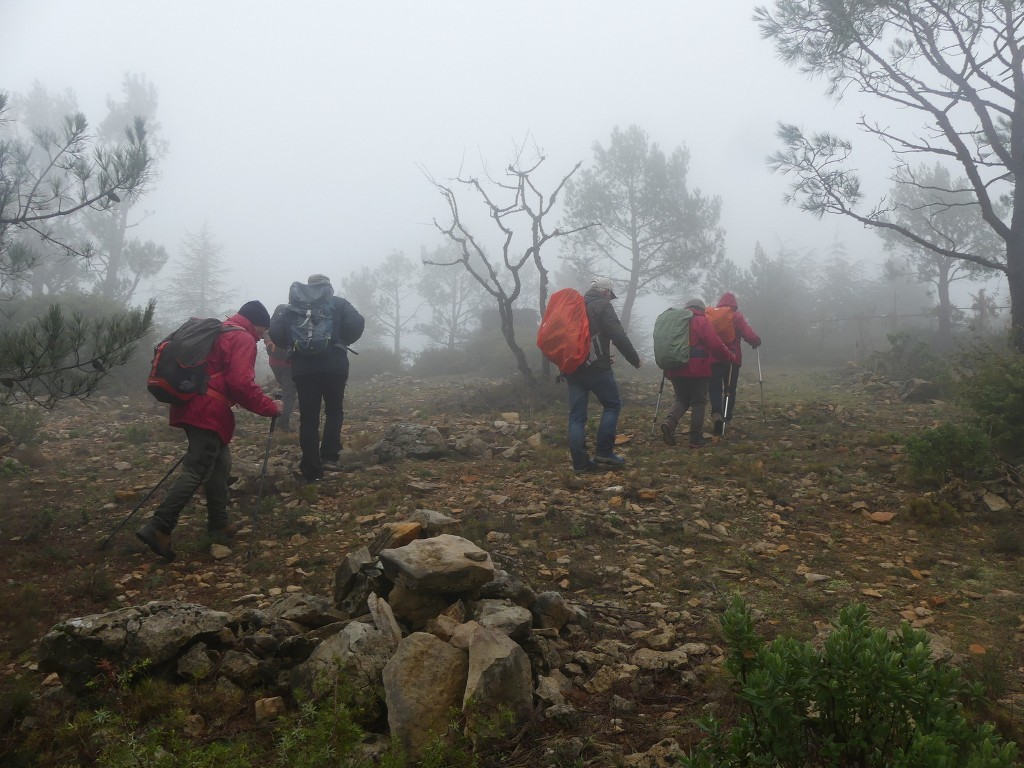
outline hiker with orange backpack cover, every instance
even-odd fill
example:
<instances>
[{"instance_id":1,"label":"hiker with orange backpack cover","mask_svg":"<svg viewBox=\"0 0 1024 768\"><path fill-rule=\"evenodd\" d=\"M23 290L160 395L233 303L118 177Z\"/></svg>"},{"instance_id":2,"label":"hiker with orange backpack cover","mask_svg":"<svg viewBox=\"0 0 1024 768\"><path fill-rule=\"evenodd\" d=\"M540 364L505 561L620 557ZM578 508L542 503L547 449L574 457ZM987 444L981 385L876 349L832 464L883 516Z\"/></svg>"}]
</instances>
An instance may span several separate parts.
<instances>
[{"instance_id":1,"label":"hiker with orange backpack cover","mask_svg":"<svg viewBox=\"0 0 1024 768\"><path fill-rule=\"evenodd\" d=\"M735 364L723 362L713 362L711 368L711 376L709 384L709 398L712 410L713 434L719 436L724 434L726 426L731 422L735 406L737 388L742 358L741 341L746 341L755 351L761 344L761 338L750 325L743 314L739 311L737 299L732 292L724 292L718 302L717 308L708 311L709 318L717 312L721 312L722 320L727 322L731 319L731 327L723 329L717 318L712 318L712 322L723 341L738 360Z\"/></svg>"},{"instance_id":2,"label":"hiker with orange backpack cover","mask_svg":"<svg viewBox=\"0 0 1024 768\"><path fill-rule=\"evenodd\" d=\"M686 412L690 410L689 448L696 449L703 448L711 443L703 437L703 425L708 395L708 383L711 373L712 358L730 363L736 361L735 356L722 341L705 315L705 304L700 298L692 298L683 306L692 312L689 328L690 353L689 360L684 366L664 372L673 386L675 398L671 409L660 427L664 442L669 445L677 444L674 433L678 423Z\"/></svg>"},{"instance_id":3,"label":"hiker with orange backpack cover","mask_svg":"<svg viewBox=\"0 0 1024 768\"><path fill-rule=\"evenodd\" d=\"M621 407L621 399L613 371L610 345L614 345L630 364L637 368L641 368L641 359L627 335L611 303L616 297L611 279L598 276L584 295L593 353L590 360L575 371L564 376L568 384L569 406L569 446L574 472L581 473L599 471L603 468L622 467L626 460L614 452L617 423ZM596 437L594 458L588 455L586 444L586 426L589 395L592 391L603 407Z\"/></svg>"}]
</instances>

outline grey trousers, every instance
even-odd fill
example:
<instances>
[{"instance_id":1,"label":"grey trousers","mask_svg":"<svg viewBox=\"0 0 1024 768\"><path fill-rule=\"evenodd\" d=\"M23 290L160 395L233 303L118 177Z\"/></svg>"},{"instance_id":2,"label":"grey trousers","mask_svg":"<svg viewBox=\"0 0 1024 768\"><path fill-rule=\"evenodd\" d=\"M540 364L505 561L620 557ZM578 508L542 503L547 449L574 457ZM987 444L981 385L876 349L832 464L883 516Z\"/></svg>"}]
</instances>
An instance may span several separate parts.
<instances>
[{"instance_id":1,"label":"grey trousers","mask_svg":"<svg viewBox=\"0 0 1024 768\"><path fill-rule=\"evenodd\" d=\"M674 400L673 405L666 417L665 424L673 431L688 409L690 412L690 428L689 433L691 437L700 437L703 433L703 429L708 393L708 378L679 377L670 379L674 392Z\"/></svg>"}]
</instances>

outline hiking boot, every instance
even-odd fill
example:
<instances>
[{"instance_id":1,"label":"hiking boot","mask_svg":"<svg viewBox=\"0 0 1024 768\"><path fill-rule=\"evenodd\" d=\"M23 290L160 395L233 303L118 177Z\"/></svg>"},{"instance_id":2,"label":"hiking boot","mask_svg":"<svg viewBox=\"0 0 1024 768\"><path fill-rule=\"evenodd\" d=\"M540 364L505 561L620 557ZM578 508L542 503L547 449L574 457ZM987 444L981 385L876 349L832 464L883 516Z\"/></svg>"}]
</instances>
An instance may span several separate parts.
<instances>
[{"instance_id":1,"label":"hiking boot","mask_svg":"<svg viewBox=\"0 0 1024 768\"><path fill-rule=\"evenodd\" d=\"M171 535L162 532L151 522L147 522L137 530L136 537L145 544L156 554L168 562L174 561L176 555L171 546Z\"/></svg>"},{"instance_id":2,"label":"hiking boot","mask_svg":"<svg viewBox=\"0 0 1024 768\"><path fill-rule=\"evenodd\" d=\"M712 434L715 436L724 436L725 422L721 414L714 413L712 416L713 427L712 425Z\"/></svg>"},{"instance_id":3,"label":"hiking boot","mask_svg":"<svg viewBox=\"0 0 1024 768\"><path fill-rule=\"evenodd\" d=\"M589 463L582 467L574 467L574 474L584 474L601 472L600 466L594 461L589 461Z\"/></svg>"},{"instance_id":4,"label":"hiking boot","mask_svg":"<svg viewBox=\"0 0 1024 768\"><path fill-rule=\"evenodd\" d=\"M217 543L223 543L230 542L234 540L241 527L241 523L235 522L216 529L208 529L208 537L213 541Z\"/></svg>"},{"instance_id":5,"label":"hiking boot","mask_svg":"<svg viewBox=\"0 0 1024 768\"><path fill-rule=\"evenodd\" d=\"M339 459L323 460L321 465L323 472L328 473L339 472L344 471Z\"/></svg>"},{"instance_id":6,"label":"hiking boot","mask_svg":"<svg viewBox=\"0 0 1024 768\"><path fill-rule=\"evenodd\" d=\"M676 439L672 427L666 423L661 423L660 428L663 440L667 445L672 446L676 445Z\"/></svg>"},{"instance_id":7,"label":"hiking boot","mask_svg":"<svg viewBox=\"0 0 1024 768\"><path fill-rule=\"evenodd\" d=\"M701 435L695 437L691 435L689 442L689 447L692 449L700 449L712 445L712 441L707 439Z\"/></svg>"},{"instance_id":8,"label":"hiking boot","mask_svg":"<svg viewBox=\"0 0 1024 768\"><path fill-rule=\"evenodd\" d=\"M626 462L625 458L613 453L606 455L595 455L593 461L600 464L619 467L624 466Z\"/></svg>"}]
</instances>

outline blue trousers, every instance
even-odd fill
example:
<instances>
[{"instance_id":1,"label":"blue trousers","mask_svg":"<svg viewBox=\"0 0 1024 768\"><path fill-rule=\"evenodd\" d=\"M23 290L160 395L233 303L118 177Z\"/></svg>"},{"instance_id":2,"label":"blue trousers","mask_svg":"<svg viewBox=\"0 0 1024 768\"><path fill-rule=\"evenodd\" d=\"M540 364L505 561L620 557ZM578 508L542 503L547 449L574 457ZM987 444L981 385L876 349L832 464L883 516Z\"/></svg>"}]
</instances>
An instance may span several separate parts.
<instances>
[{"instance_id":1,"label":"blue trousers","mask_svg":"<svg viewBox=\"0 0 1024 768\"><path fill-rule=\"evenodd\" d=\"M569 447L574 469L585 469L590 461L586 445L586 429L589 394L594 394L603 408L596 438L596 455L606 456L613 454L617 423L621 407L621 400L615 377L611 370L593 371L587 368L565 376L568 386L569 410Z\"/></svg>"}]
</instances>

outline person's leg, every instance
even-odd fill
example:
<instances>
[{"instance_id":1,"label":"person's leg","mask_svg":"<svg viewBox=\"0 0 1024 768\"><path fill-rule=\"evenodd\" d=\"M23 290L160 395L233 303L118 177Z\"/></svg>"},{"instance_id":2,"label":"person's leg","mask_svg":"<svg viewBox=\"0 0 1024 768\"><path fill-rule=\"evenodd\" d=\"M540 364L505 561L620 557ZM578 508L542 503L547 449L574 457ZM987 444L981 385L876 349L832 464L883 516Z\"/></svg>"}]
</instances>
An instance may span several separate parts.
<instances>
[{"instance_id":1,"label":"person's leg","mask_svg":"<svg viewBox=\"0 0 1024 768\"><path fill-rule=\"evenodd\" d=\"M712 433L719 436L724 433L724 410L728 403L723 396L726 389L729 373L732 367L729 363L713 362L711 366L711 374L708 384L709 388L708 393L712 415Z\"/></svg>"},{"instance_id":2,"label":"person's leg","mask_svg":"<svg viewBox=\"0 0 1024 768\"><path fill-rule=\"evenodd\" d=\"M218 455L209 478L204 484L204 491L207 502L207 528L209 532L215 532L222 531L229 527L229 518L227 510L229 495L228 484L231 466L231 455L229 445L224 445Z\"/></svg>"},{"instance_id":3,"label":"person's leg","mask_svg":"<svg viewBox=\"0 0 1024 768\"><path fill-rule=\"evenodd\" d=\"M688 382L689 397L691 409L690 430L689 438L691 447L701 447L707 443L703 437L703 425L706 409L708 378L690 378Z\"/></svg>"},{"instance_id":4,"label":"person's leg","mask_svg":"<svg viewBox=\"0 0 1024 768\"><path fill-rule=\"evenodd\" d=\"M172 533L177 524L180 513L190 500L199 487L208 481L215 469L219 457L224 446L216 432L186 425L185 430L188 440L188 448L182 464L182 470L153 514L152 523L158 531L168 535Z\"/></svg>"},{"instance_id":5,"label":"person's leg","mask_svg":"<svg viewBox=\"0 0 1024 768\"><path fill-rule=\"evenodd\" d=\"M726 422L731 422L735 406L735 404L740 368L737 364L731 367L730 375L726 383L726 393L728 400L728 412L723 412L723 417Z\"/></svg>"},{"instance_id":6,"label":"person's leg","mask_svg":"<svg viewBox=\"0 0 1024 768\"><path fill-rule=\"evenodd\" d=\"M613 371L609 370L598 373L592 378L591 385L592 390L603 408L595 443L595 453L598 458L615 457L614 453L617 424L622 404L616 380Z\"/></svg>"},{"instance_id":7,"label":"person's leg","mask_svg":"<svg viewBox=\"0 0 1024 768\"><path fill-rule=\"evenodd\" d=\"M577 470L584 470L590 467L591 461L587 451L586 442L586 428L589 392L586 379L583 373L576 373L566 377L568 388L569 415L568 420L568 433L569 447L573 468Z\"/></svg>"},{"instance_id":8,"label":"person's leg","mask_svg":"<svg viewBox=\"0 0 1024 768\"><path fill-rule=\"evenodd\" d=\"M713 362L711 365L711 375L708 383L709 387L709 398L712 414L724 415L723 406L723 393L726 385L725 383L728 376L729 367L729 363Z\"/></svg>"},{"instance_id":9,"label":"person's leg","mask_svg":"<svg viewBox=\"0 0 1024 768\"><path fill-rule=\"evenodd\" d=\"M305 479L311 481L319 479L323 476L322 463L320 456L320 436L319 429L322 392L321 376L317 374L304 374L294 378L300 412L299 440L301 449L300 472Z\"/></svg>"},{"instance_id":10,"label":"person's leg","mask_svg":"<svg viewBox=\"0 0 1024 768\"><path fill-rule=\"evenodd\" d=\"M296 388L292 379L290 367L273 367L272 370L281 392L283 408L278 423L277 428L285 432L291 431L290 420L296 399Z\"/></svg>"},{"instance_id":11,"label":"person's leg","mask_svg":"<svg viewBox=\"0 0 1024 768\"><path fill-rule=\"evenodd\" d=\"M347 373L324 375L324 384L323 394L325 419L322 442L319 449L321 460L327 462L337 462L342 448L341 435L344 413L343 407L345 390L347 381Z\"/></svg>"},{"instance_id":12,"label":"person's leg","mask_svg":"<svg viewBox=\"0 0 1024 768\"><path fill-rule=\"evenodd\" d=\"M685 378L678 377L669 379L673 388L674 397L673 404L666 417L664 423L670 431L674 431L679 421L690 407L689 396Z\"/></svg>"}]
</instances>

